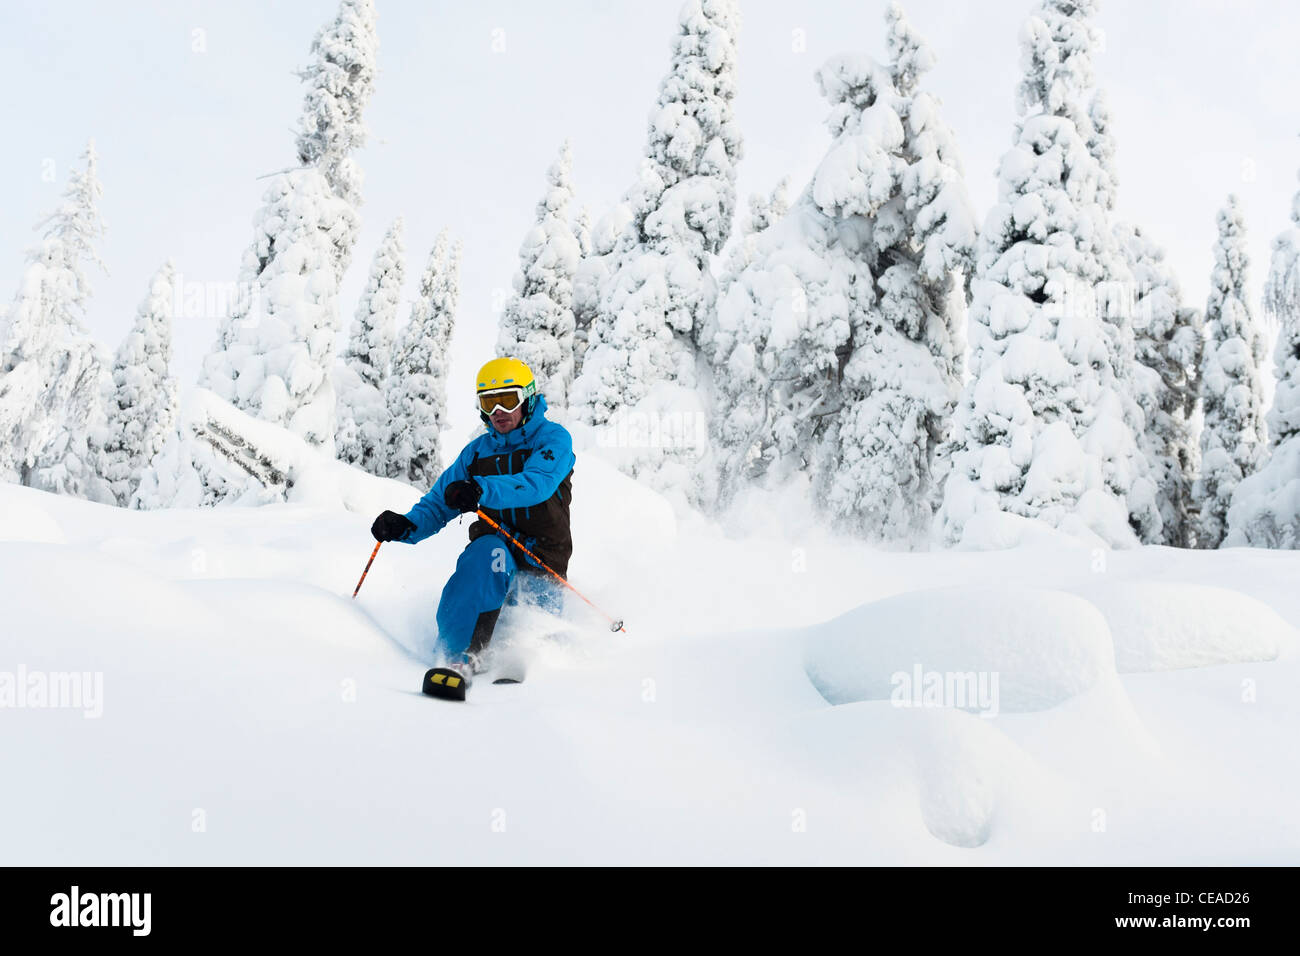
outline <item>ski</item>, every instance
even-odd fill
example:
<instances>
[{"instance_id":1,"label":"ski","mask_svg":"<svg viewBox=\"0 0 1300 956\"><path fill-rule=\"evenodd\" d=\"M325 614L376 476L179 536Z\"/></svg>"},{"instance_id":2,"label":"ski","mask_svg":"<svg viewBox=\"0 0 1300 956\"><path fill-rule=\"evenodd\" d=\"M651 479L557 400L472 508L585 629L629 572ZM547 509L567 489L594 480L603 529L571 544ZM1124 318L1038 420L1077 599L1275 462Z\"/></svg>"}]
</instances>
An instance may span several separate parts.
<instances>
[{"instance_id":1,"label":"ski","mask_svg":"<svg viewBox=\"0 0 1300 956\"><path fill-rule=\"evenodd\" d=\"M450 700L464 701L470 681L458 671L449 668L435 667L426 672L423 679L422 692L429 696Z\"/></svg>"},{"instance_id":2,"label":"ski","mask_svg":"<svg viewBox=\"0 0 1300 956\"><path fill-rule=\"evenodd\" d=\"M492 667L493 676L492 684L519 684L525 680L527 669L527 659L519 648L507 646L500 649L495 656Z\"/></svg>"}]
</instances>

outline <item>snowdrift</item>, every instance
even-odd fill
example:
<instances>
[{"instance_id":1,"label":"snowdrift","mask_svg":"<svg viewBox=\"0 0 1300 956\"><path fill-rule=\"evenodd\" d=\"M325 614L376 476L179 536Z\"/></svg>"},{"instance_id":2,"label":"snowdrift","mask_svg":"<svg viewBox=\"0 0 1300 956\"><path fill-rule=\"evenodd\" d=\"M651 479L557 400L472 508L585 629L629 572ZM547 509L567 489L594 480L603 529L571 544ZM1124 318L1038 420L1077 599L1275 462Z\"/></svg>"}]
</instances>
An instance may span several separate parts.
<instances>
[{"instance_id":1,"label":"snowdrift","mask_svg":"<svg viewBox=\"0 0 1300 956\"><path fill-rule=\"evenodd\" d=\"M1300 715L1300 663L1293 652L1300 556L1246 549L1210 553L1141 548L1109 553L1100 577L1095 553L1060 538L999 552L886 553L812 530L729 537L699 519L679 520L666 500L620 474L597 454L580 453L575 475L573 580L594 602L627 620L628 634L613 634L579 601L568 602L569 638L540 647L525 685L475 687L464 706L428 700L417 692L434 636L433 608L466 537L463 521L418 546L385 545L357 601L349 597L373 544L367 530L376 510L409 508L421 490L356 474L317 480L314 455L297 449L276 462L327 495L261 506L128 511L0 484L0 597L7 610L0 640L0 757L11 783L0 796L0 844L14 864L713 864L1300 863L1300 832L1293 816L1296 764L1286 758ZM15 706L17 674L87 673L103 678L98 717L75 707ZM979 676L997 674L996 698L980 698ZM531 623L503 615L503 633Z\"/></svg>"},{"instance_id":2,"label":"snowdrift","mask_svg":"<svg viewBox=\"0 0 1300 956\"><path fill-rule=\"evenodd\" d=\"M902 706L920 705L929 692L941 705L1020 712L1046 709L1085 691L1115 673L1111 636L1104 617L1083 599L1059 592L1010 587L1004 588L957 588L908 594L871 604L806 632L806 662L809 679L832 705L865 700L891 700ZM965 696L956 705L943 699L956 686ZM989 701L966 700L965 695L989 697Z\"/></svg>"},{"instance_id":3,"label":"snowdrift","mask_svg":"<svg viewBox=\"0 0 1300 956\"><path fill-rule=\"evenodd\" d=\"M1082 592L1104 615L1114 641L1115 665L1122 673L1201 667L1227 663L1275 660L1283 650L1295 647L1296 630L1265 604L1240 593L1223 588L1182 583L1144 582L1136 583L1114 583Z\"/></svg>"}]
</instances>

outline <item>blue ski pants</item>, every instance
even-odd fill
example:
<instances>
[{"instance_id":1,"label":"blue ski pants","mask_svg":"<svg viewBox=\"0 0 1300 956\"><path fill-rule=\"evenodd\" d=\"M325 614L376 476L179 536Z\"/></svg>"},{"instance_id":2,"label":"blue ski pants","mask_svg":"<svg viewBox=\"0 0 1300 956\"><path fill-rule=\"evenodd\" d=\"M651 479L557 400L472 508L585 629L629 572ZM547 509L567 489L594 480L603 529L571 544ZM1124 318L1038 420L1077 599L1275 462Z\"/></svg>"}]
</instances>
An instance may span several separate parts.
<instances>
[{"instance_id":1,"label":"blue ski pants","mask_svg":"<svg viewBox=\"0 0 1300 956\"><path fill-rule=\"evenodd\" d=\"M458 558L455 570L443 589L436 617L438 633L437 648L451 663L463 662L468 652L479 653L490 638L499 612L505 604L529 603L557 615L562 612L563 596L560 585L544 572L536 570L524 557L522 567L505 540L493 534L480 536L469 543Z\"/></svg>"}]
</instances>

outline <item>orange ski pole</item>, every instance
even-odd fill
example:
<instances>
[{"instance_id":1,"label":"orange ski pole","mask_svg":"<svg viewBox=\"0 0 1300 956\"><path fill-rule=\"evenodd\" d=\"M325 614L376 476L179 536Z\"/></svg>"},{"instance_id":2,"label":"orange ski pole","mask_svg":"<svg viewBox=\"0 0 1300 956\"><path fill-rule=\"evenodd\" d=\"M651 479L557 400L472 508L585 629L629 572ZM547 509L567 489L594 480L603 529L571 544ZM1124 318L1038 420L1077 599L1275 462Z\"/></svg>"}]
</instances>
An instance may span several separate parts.
<instances>
[{"instance_id":1,"label":"orange ski pole","mask_svg":"<svg viewBox=\"0 0 1300 956\"><path fill-rule=\"evenodd\" d=\"M561 575L549 567L511 535L497 522L487 515L479 508L475 515L486 522L521 551L554 577L605 618L611 622L611 631L626 633L622 620L615 618L603 611L583 595Z\"/></svg>"},{"instance_id":2,"label":"orange ski pole","mask_svg":"<svg viewBox=\"0 0 1300 956\"><path fill-rule=\"evenodd\" d=\"M362 575L357 584L352 597L355 599L366 576L377 554L382 542L377 542L373 550L369 560L366 565Z\"/></svg>"}]
</instances>

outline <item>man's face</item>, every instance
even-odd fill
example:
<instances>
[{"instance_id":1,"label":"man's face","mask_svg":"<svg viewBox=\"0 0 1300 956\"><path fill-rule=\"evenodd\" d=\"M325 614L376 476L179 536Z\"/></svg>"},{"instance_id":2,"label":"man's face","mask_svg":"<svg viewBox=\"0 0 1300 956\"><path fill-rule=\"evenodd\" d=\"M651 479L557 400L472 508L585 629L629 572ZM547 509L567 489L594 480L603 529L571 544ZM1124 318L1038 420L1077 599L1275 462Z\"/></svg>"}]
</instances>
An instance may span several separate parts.
<instances>
[{"instance_id":1,"label":"man's face","mask_svg":"<svg viewBox=\"0 0 1300 956\"><path fill-rule=\"evenodd\" d=\"M499 407L491 414L490 419L496 431L503 434L512 430L519 425L523 415L524 408L522 404L514 410L509 412Z\"/></svg>"}]
</instances>

